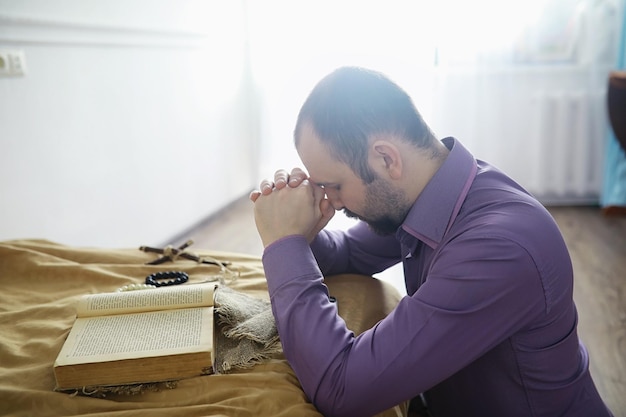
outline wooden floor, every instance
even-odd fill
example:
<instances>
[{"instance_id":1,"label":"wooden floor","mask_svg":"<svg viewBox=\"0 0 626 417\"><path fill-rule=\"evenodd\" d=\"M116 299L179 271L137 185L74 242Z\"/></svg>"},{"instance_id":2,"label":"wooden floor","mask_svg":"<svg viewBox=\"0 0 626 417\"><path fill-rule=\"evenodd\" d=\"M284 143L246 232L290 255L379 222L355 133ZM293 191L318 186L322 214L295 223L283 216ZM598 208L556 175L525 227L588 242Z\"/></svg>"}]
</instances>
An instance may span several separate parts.
<instances>
[{"instance_id":1,"label":"wooden floor","mask_svg":"<svg viewBox=\"0 0 626 417\"><path fill-rule=\"evenodd\" d=\"M579 333L590 354L590 367L598 389L616 417L626 417L626 217L607 217L596 207L549 207L550 211L561 229L571 254L575 273L575 297L579 314ZM257 234L254 222L251 202L243 198L197 227L173 244L177 244L190 238L195 242L192 248L245 253L261 256L262 244Z\"/></svg>"},{"instance_id":2,"label":"wooden floor","mask_svg":"<svg viewBox=\"0 0 626 417\"><path fill-rule=\"evenodd\" d=\"M577 304L579 316L579 333L590 354L590 368L598 389L616 417L626 417L626 217L606 217L596 207L561 207L550 209L562 232L571 254L575 275L574 297Z\"/></svg>"}]
</instances>

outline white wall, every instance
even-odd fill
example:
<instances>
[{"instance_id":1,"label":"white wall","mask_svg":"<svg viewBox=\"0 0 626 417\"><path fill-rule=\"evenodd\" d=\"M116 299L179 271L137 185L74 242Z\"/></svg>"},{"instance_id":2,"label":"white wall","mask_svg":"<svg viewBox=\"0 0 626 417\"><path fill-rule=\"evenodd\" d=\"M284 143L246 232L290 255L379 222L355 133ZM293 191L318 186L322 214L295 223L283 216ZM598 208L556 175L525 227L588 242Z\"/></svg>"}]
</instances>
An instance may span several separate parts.
<instances>
[{"instance_id":1,"label":"white wall","mask_svg":"<svg viewBox=\"0 0 626 417\"><path fill-rule=\"evenodd\" d=\"M109 0L100 2L77 0L26 0L18 1L0 0L0 48L24 51L28 70L24 77L0 78L0 240L23 238L43 238L73 245L119 247L160 244L248 192L258 181L255 109L250 103L249 72L245 68L246 54L243 5L239 1Z\"/></svg>"}]
</instances>

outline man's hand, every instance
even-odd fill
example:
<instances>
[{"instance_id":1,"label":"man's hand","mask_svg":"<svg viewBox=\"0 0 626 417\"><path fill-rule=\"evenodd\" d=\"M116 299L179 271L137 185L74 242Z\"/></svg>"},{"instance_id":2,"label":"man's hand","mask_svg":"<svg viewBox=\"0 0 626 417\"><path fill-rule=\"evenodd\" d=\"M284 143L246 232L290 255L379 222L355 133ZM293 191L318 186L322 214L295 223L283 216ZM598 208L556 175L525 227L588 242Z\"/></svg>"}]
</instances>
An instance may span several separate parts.
<instances>
[{"instance_id":1,"label":"man's hand","mask_svg":"<svg viewBox=\"0 0 626 417\"><path fill-rule=\"evenodd\" d=\"M255 202L255 219L259 233L265 246L282 237L292 234L303 234L310 244L315 237L328 223L332 218L335 212L329 201L325 198L324 189L310 182L305 172L299 168L295 168L289 173L285 170L277 170L273 181L265 180L260 183L260 190L253 191L250 195L251 201ZM266 200L260 205L261 200ZM313 220L317 220L312 225Z\"/></svg>"},{"instance_id":2,"label":"man's hand","mask_svg":"<svg viewBox=\"0 0 626 417\"><path fill-rule=\"evenodd\" d=\"M304 180L298 187L284 187L280 189L275 189L270 194L258 196L255 202L254 212L256 225L261 238L265 247L283 237L296 234L308 236L319 221L321 214L319 203L323 197L323 191L318 187L314 187L308 180Z\"/></svg>"}]
</instances>

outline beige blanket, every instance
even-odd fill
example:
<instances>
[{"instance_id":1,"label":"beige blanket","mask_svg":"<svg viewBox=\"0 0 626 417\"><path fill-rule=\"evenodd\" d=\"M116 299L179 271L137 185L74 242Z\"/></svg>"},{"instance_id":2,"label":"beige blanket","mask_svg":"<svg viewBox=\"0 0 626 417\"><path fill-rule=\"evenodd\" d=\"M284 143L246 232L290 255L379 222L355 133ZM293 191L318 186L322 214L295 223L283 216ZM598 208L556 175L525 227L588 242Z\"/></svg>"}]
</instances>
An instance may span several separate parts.
<instances>
[{"instance_id":1,"label":"beige blanket","mask_svg":"<svg viewBox=\"0 0 626 417\"><path fill-rule=\"evenodd\" d=\"M293 371L281 355L250 368L223 375L209 375L179 381L176 388L148 392L138 395L110 395L102 399L56 392L52 365L75 319L74 304L82 294L112 291L126 284L139 283L150 273L174 269L189 272L191 282L202 281L218 273L217 267L182 259L158 265L144 265L159 255L145 253L137 249L107 249L70 247L43 240L0 241L0 416L147 416L154 417L233 416L268 417L321 416L304 394ZM358 334L372 326L394 308L401 297L392 286L370 277L342 275L326 278L331 295L337 298L339 312L351 330ZM230 287L256 297L268 299L262 266L259 258L240 254L207 251L202 253L222 261L232 262L232 268L239 269L241 276ZM405 404L384 412L381 416L406 416Z\"/></svg>"}]
</instances>

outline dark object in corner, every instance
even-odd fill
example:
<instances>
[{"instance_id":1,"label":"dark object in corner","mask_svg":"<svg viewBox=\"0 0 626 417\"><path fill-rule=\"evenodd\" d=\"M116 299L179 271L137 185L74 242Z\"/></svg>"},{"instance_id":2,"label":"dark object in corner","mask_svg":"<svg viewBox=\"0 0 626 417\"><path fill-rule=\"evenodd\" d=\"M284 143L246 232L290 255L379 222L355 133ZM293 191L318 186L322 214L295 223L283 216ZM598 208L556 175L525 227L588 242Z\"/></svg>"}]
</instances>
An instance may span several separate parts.
<instances>
[{"instance_id":1,"label":"dark object in corner","mask_svg":"<svg viewBox=\"0 0 626 417\"><path fill-rule=\"evenodd\" d=\"M612 71L609 75L609 83L607 97L608 111L609 119L612 129L621 149L626 153L626 71ZM621 205L610 205L602 209L603 214L607 216L626 216L626 207Z\"/></svg>"},{"instance_id":2,"label":"dark object in corner","mask_svg":"<svg viewBox=\"0 0 626 417\"><path fill-rule=\"evenodd\" d=\"M612 71L609 77L608 100L608 110L610 122L614 133L624 152L626 152L626 71Z\"/></svg>"}]
</instances>

